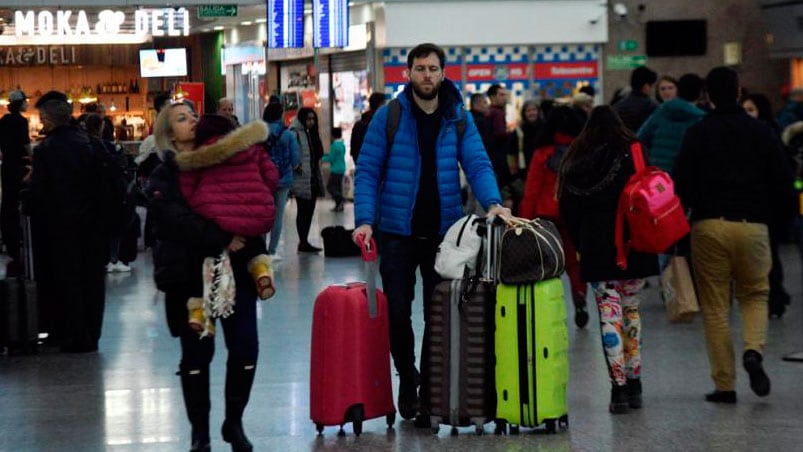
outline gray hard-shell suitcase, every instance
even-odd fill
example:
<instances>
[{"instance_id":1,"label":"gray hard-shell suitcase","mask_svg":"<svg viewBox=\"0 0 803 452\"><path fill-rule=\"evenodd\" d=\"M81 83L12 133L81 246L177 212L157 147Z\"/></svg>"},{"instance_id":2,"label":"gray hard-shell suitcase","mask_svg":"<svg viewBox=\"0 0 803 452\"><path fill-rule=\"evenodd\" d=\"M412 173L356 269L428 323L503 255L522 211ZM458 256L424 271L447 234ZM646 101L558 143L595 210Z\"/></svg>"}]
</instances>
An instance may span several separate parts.
<instances>
[{"instance_id":1,"label":"gray hard-shell suitcase","mask_svg":"<svg viewBox=\"0 0 803 452\"><path fill-rule=\"evenodd\" d=\"M38 339L38 333L39 321L37 286L34 279L30 216L21 215L23 235L22 251L24 272L22 276L10 277L0 280L0 324L4 330L0 332L0 337L11 352L35 353Z\"/></svg>"},{"instance_id":2,"label":"gray hard-shell suitcase","mask_svg":"<svg viewBox=\"0 0 803 452\"><path fill-rule=\"evenodd\" d=\"M496 246L500 230L487 223L485 227L480 228L487 236L477 268L483 268L482 276L474 276L456 280L446 280L437 284L427 313L429 361L428 365L430 389L427 403L433 432L438 433L440 424L452 425L452 435L457 433L456 426L474 426L478 436L484 433L483 425L494 419L496 402L494 371L494 317L496 274Z\"/></svg>"}]
</instances>

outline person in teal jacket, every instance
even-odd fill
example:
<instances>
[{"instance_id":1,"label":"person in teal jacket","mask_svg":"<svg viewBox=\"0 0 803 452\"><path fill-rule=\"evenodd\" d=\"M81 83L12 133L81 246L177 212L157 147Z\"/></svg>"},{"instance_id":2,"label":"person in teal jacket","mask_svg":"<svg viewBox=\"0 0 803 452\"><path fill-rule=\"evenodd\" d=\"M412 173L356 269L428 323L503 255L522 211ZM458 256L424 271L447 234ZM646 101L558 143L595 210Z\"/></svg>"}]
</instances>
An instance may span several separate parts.
<instances>
[{"instance_id":1,"label":"person in teal jacket","mask_svg":"<svg viewBox=\"0 0 803 452\"><path fill-rule=\"evenodd\" d=\"M379 231L380 269L384 291L387 296L391 354L400 379L398 409L402 418L409 419L417 415L415 425L424 428L430 425L428 405L429 391L427 346L423 346L419 374L415 364L414 337L411 316L416 289L416 274L419 269L422 277L424 311L429 305L434 288L439 279L434 269L435 256L446 230L463 216L459 170L462 168L476 198L489 215L510 214L510 210L502 207L494 172L473 119L466 111L460 93L452 82L446 79L444 73L445 53L435 44L420 44L408 52L407 61L410 81L398 97L378 110L370 124L360 152L355 181L355 242L370 241L375 226ZM399 108L398 124L389 124L389 108ZM429 326L425 323L423 344L427 343ZM396 126L395 135L388 132Z\"/></svg>"},{"instance_id":2,"label":"person in teal jacket","mask_svg":"<svg viewBox=\"0 0 803 452\"><path fill-rule=\"evenodd\" d=\"M339 127L333 127L331 133L333 141L330 147L330 153L323 155L323 161L330 164L330 174L327 183L327 190L331 195L335 202L335 207L331 210L334 212L343 212L344 199L342 191L344 175L346 170L345 154L346 152L344 143L342 139L342 129Z\"/></svg>"},{"instance_id":3,"label":"person in teal jacket","mask_svg":"<svg viewBox=\"0 0 803 452\"><path fill-rule=\"evenodd\" d=\"M638 139L649 149L651 162L663 170L670 174L674 165L675 158L680 149L687 129L704 117L706 112L695 106L694 102L699 98L703 83L701 78L694 74L685 74L678 82L678 96L663 103L647 120L639 129L637 133Z\"/></svg>"}]
</instances>

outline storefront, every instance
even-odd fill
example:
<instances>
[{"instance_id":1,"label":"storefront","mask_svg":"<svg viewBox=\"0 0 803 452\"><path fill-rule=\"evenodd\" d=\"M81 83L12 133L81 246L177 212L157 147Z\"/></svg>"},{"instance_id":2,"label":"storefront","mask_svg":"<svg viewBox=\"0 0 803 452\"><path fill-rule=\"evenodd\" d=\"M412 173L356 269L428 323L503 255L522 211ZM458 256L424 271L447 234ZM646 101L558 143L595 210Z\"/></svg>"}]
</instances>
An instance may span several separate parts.
<instances>
[{"instance_id":1,"label":"storefront","mask_svg":"<svg viewBox=\"0 0 803 452\"><path fill-rule=\"evenodd\" d=\"M511 125L517 121L523 101L530 99L543 100L569 97L584 85L595 86L598 100L603 99L601 78L602 46L607 40L607 12L605 3L585 1L532 1L460 2L460 15L455 14L455 2L444 1L426 2L387 2L376 26L380 31L376 46L381 49L383 85L386 96L395 96L407 82L407 52L422 41L419 30L427 30L426 40L441 45L446 53L446 77L455 83L462 92L466 102L472 93L485 91L494 83L505 86L511 95L507 110L507 121ZM443 26L445 18L456 21L455 26ZM549 21L536 19L549 17Z\"/></svg>"},{"instance_id":2,"label":"storefront","mask_svg":"<svg viewBox=\"0 0 803 452\"><path fill-rule=\"evenodd\" d=\"M163 50L148 42L154 39L180 39L190 33L189 11L185 8L150 9L127 7L86 7L73 9L45 8L22 10L2 10L0 17L5 25L0 40L0 104L7 103L10 90L21 89L29 96L29 102L32 106L42 94L53 89L65 92L74 105L74 114L80 114L86 104L97 102L106 106L106 114L112 117L119 136L129 139L140 139L152 122L152 98L154 91L171 88L174 82L189 79L189 49L185 47ZM37 136L41 125L37 111L32 108L27 112L32 136Z\"/></svg>"}]
</instances>

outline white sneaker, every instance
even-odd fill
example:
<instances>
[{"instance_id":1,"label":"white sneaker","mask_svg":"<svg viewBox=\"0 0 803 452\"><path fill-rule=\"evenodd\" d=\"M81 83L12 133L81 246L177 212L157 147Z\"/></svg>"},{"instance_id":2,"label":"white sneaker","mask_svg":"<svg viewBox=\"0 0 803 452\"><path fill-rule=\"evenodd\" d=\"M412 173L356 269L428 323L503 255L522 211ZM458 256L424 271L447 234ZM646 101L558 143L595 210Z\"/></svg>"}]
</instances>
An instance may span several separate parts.
<instances>
[{"instance_id":1,"label":"white sneaker","mask_svg":"<svg viewBox=\"0 0 803 452\"><path fill-rule=\"evenodd\" d=\"M106 265L106 273L112 273L116 271L116 265L112 263L110 263Z\"/></svg>"},{"instance_id":2,"label":"white sneaker","mask_svg":"<svg viewBox=\"0 0 803 452\"><path fill-rule=\"evenodd\" d=\"M119 261L116 265L116 271L121 272L130 272L133 270L130 266L125 264Z\"/></svg>"}]
</instances>

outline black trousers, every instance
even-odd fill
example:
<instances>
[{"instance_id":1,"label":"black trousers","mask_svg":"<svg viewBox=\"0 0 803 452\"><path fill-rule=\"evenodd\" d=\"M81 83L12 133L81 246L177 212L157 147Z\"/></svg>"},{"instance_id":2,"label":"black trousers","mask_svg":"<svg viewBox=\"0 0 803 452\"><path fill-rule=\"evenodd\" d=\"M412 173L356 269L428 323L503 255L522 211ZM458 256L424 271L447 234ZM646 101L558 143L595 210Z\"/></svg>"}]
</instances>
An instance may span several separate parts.
<instances>
[{"instance_id":1,"label":"black trousers","mask_svg":"<svg viewBox=\"0 0 803 452\"><path fill-rule=\"evenodd\" d=\"M19 192L20 188L18 185L10 183L3 183L2 188L2 198L0 201L0 231L7 253L13 260L20 260L20 255L22 236L22 231L20 221L20 214L19 210L20 204ZM13 177L13 175L2 174L3 182L8 177Z\"/></svg>"},{"instance_id":2,"label":"black trousers","mask_svg":"<svg viewBox=\"0 0 803 452\"><path fill-rule=\"evenodd\" d=\"M415 343L412 322L412 304L415 298L416 270L421 271L423 287L423 307L425 314L429 306L435 286L441 279L434 269L435 257L442 238L415 238L383 233L380 237L380 251L381 255L380 272L382 276L383 288L388 300L390 345L394 364L402 379L413 378L415 374ZM428 352L428 326L425 320L423 341L420 366L421 377L420 400L425 404L429 397Z\"/></svg>"},{"instance_id":3,"label":"black trousers","mask_svg":"<svg viewBox=\"0 0 803 452\"><path fill-rule=\"evenodd\" d=\"M296 197L297 207L296 225L299 238L299 244L309 244L308 237L315 208L317 199L314 197L311 199L305 199Z\"/></svg>"}]
</instances>

